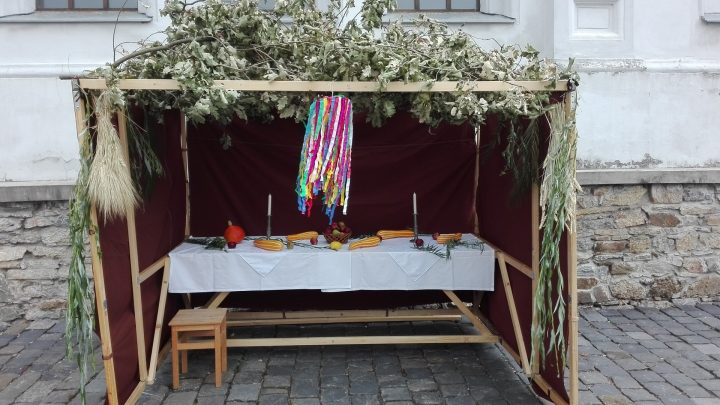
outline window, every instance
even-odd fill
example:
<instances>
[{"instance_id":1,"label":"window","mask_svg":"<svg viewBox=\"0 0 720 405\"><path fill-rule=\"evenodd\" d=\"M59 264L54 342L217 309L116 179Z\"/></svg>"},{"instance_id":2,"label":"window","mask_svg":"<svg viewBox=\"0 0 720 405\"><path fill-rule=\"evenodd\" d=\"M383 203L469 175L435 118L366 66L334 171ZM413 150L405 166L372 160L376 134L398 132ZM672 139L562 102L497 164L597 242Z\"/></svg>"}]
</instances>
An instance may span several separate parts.
<instances>
[{"instance_id":1,"label":"window","mask_svg":"<svg viewBox=\"0 0 720 405\"><path fill-rule=\"evenodd\" d=\"M481 11L481 0L397 0L397 6L396 11L417 11L440 12L446 11L459 12L474 12Z\"/></svg>"},{"instance_id":2,"label":"window","mask_svg":"<svg viewBox=\"0 0 720 405\"><path fill-rule=\"evenodd\" d=\"M138 9L138 0L36 0L36 9L39 10L116 10L125 9L137 11Z\"/></svg>"}]
</instances>

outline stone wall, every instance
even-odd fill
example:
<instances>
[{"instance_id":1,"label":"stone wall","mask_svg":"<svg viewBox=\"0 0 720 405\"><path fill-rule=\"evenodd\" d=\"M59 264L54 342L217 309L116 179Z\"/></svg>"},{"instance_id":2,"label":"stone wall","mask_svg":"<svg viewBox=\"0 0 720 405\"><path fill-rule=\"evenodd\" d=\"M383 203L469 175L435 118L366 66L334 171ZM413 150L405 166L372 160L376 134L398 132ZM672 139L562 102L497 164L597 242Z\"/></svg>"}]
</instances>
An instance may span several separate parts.
<instances>
[{"instance_id":1,"label":"stone wall","mask_svg":"<svg viewBox=\"0 0 720 405\"><path fill-rule=\"evenodd\" d=\"M0 203L0 323L22 318L30 320L46 318L59 318L65 309L67 285L66 278L70 257L69 236L67 216L68 202L23 202L21 203Z\"/></svg>"},{"instance_id":2,"label":"stone wall","mask_svg":"<svg viewBox=\"0 0 720 405\"><path fill-rule=\"evenodd\" d=\"M586 186L578 198L578 283L580 303L609 305L630 302L660 300L664 301L690 298L705 299L720 299L720 185L652 185ZM66 279L70 253L67 219L67 201L0 203L0 323L22 318L31 320L60 317L65 309Z\"/></svg>"},{"instance_id":3,"label":"stone wall","mask_svg":"<svg viewBox=\"0 0 720 405\"><path fill-rule=\"evenodd\" d=\"M586 186L578 198L578 286L580 303L613 304L652 300L703 299L719 299L720 292L720 185L692 184L653 184L649 185L605 186Z\"/></svg>"}]
</instances>

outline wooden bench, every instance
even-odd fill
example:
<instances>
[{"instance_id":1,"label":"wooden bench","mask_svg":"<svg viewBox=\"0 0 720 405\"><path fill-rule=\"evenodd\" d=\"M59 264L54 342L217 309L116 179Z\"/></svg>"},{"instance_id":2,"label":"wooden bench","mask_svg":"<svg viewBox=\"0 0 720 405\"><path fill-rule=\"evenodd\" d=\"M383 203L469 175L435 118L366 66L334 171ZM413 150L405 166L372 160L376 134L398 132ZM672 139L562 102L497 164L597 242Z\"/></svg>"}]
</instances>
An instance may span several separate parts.
<instances>
[{"instance_id":1,"label":"wooden bench","mask_svg":"<svg viewBox=\"0 0 720 405\"><path fill-rule=\"evenodd\" d=\"M212 309L187 309L178 311L169 324L171 328L172 374L172 383L173 389L179 389L180 354L182 354L182 372L186 374L188 365L187 350L214 349L215 355L215 385L219 388L222 384L222 372L227 371L227 322L226 318L227 310L223 308L214 308ZM202 337L213 337L208 339Z\"/></svg>"}]
</instances>

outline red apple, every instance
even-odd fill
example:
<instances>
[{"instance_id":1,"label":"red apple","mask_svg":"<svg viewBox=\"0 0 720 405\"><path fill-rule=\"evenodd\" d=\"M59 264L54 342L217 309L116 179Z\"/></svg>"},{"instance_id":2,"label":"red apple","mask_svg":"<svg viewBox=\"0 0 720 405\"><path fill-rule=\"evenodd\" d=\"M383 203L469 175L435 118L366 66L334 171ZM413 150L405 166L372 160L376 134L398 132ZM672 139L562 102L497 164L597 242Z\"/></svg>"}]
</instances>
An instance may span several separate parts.
<instances>
[{"instance_id":1,"label":"red apple","mask_svg":"<svg viewBox=\"0 0 720 405\"><path fill-rule=\"evenodd\" d=\"M415 246L419 248L423 246L424 244L424 240L419 238L418 238L414 240Z\"/></svg>"},{"instance_id":2,"label":"red apple","mask_svg":"<svg viewBox=\"0 0 720 405\"><path fill-rule=\"evenodd\" d=\"M318 241L318 238L316 237L314 237L310 239L311 246L312 245L317 245Z\"/></svg>"}]
</instances>

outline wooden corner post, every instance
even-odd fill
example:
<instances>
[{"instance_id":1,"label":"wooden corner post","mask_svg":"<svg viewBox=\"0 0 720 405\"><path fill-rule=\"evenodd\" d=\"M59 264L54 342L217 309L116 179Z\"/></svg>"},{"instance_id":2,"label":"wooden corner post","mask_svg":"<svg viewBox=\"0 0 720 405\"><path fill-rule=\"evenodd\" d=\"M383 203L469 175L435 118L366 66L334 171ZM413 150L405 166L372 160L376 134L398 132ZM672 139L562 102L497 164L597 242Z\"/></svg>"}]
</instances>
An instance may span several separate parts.
<instances>
[{"instance_id":1,"label":"wooden corner post","mask_svg":"<svg viewBox=\"0 0 720 405\"><path fill-rule=\"evenodd\" d=\"M180 116L180 143L183 162L185 185L185 199L186 203L185 214L185 236L186 238L190 236L190 218L191 213L190 200L190 190L189 167L188 153L187 132L187 120L185 115L181 111Z\"/></svg>"},{"instance_id":2,"label":"wooden corner post","mask_svg":"<svg viewBox=\"0 0 720 405\"><path fill-rule=\"evenodd\" d=\"M91 222L88 234L92 264L93 281L95 293L96 307L101 345L103 364L105 371L107 398L109 404L117 405L119 401L115 373L106 295L103 268L98 249L99 240L97 240L98 219L96 209L93 204L90 209L90 218ZM78 87L77 81L73 81L73 86L77 100L74 107L77 135L80 141L87 128L85 118L85 102Z\"/></svg>"}]
</instances>

